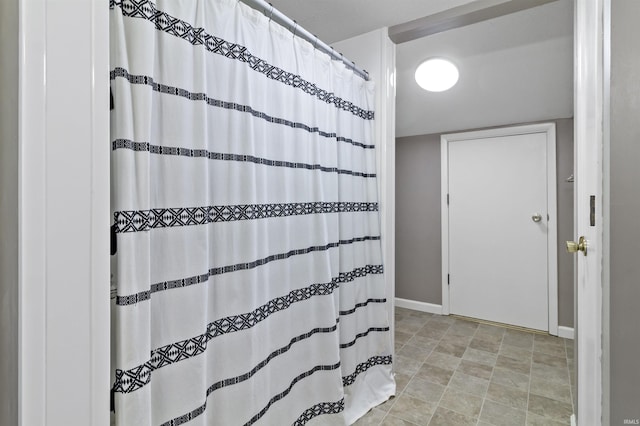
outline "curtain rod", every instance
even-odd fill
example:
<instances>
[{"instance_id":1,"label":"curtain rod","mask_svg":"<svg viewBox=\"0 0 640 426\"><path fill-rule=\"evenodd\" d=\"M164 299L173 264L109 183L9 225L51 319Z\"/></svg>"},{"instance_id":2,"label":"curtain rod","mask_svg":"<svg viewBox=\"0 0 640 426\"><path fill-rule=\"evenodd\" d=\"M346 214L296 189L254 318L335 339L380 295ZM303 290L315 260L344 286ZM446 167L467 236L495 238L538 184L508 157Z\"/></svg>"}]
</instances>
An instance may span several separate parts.
<instances>
[{"instance_id":1,"label":"curtain rod","mask_svg":"<svg viewBox=\"0 0 640 426\"><path fill-rule=\"evenodd\" d=\"M340 53L335 51L332 47L320 40L314 35L299 25L293 20L278 10L270 3L264 0L239 0L250 7L261 12L270 19L289 29L294 35L302 38L309 42L316 48L324 52L334 59L341 61L356 74L367 81L369 80L369 75L367 71L356 66L355 62L349 60Z\"/></svg>"}]
</instances>

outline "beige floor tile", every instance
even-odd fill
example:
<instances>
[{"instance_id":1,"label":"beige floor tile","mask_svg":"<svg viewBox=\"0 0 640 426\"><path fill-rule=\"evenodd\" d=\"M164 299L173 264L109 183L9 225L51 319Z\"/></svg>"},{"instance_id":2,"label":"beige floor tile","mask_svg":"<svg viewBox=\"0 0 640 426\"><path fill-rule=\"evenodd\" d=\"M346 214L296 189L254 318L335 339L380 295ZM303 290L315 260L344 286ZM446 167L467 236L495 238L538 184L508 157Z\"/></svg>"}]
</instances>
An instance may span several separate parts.
<instances>
[{"instance_id":1,"label":"beige floor tile","mask_svg":"<svg viewBox=\"0 0 640 426\"><path fill-rule=\"evenodd\" d=\"M370 410L367 414L354 423L354 426L379 426L384 418L386 414L386 412L377 408L373 408L375 409Z\"/></svg>"},{"instance_id":2,"label":"beige floor tile","mask_svg":"<svg viewBox=\"0 0 640 426\"><path fill-rule=\"evenodd\" d=\"M420 330L425 324L424 322L420 321L404 320L396 321L395 326L395 330L405 333L413 334Z\"/></svg>"},{"instance_id":3,"label":"beige floor tile","mask_svg":"<svg viewBox=\"0 0 640 426\"><path fill-rule=\"evenodd\" d=\"M427 425L436 408L436 404L423 401L405 394L403 394L398 397L389 411L389 414L404 420L421 425Z\"/></svg>"},{"instance_id":4,"label":"beige floor tile","mask_svg":"<svg viewBox=\"0 0 640 426\"><path fill-rule=\"evenodd\" d=\"M453 371L457 369L460 364L461 360L460 358L444 353L438 352L434 350L425 361L428 364L447 370Z\"/></svg>"},{"instance_id":5,"label":"beige floor tile","mask_svg":"<svg viewBox=\"0 0 640 426\"><path fill-rule=\"evenodd\" d=\"M570 384L569 373L568 368L563 368L551 367L543 364L533 363L531 367L531 376L540 378L556 384Z\"/></svg>"},{"instance_id":6,"label":"beige floor tile","mask_svg":"<svg viewBox=\"0 0 640 426\"><path fill-rule=\"evenodd\" d=\"M531 361L527 359L517 359L504 356L499 354L496 363L496 367L500 367L523 374L529 374L531 371Z\"/></svg>"},{"instance_id":7,"label":"beige floor tile","mask_svg":"<svg viewBox=\"0 0 640 426\"><path fill-rule=\"evenodd\" d=\"M406 357L414 359L418 361L424 362L431 353L433 348L423 347L410 345L411 341L410 339L400 350L396 352L397 355Z\"/></svg>"},{"instance_id":8,"label":"beige floor tile","mask_svg":"<svg viewBox=\"0 0 640 426\"><path fill-rule=\"evenodd\" d=\"M539 416L528 411L527 416L527 420L526 425L529 426L570 426L570 419L568 419L564 422L555 421L544 417Z\"/></svg>"},{"instance_id":9,"label":"beige floor tile","mask_svg":"<svg viewBox=\"0 0 640 426\"><path fill-rule=\"evenodd\" d=\"M394 404L397 398L395 397L391 397L390 399L381 404L376 407L375 408L384 412L387 413L391 408Z\"/></svg>"},{"instance_id":10,"label":"beige floor tile","mask_svg":"<svg viewBox=\"0 0 640 426\"><path fill-rule=\"evenodd\" d=\"M498 336L501 338L503 337L506 330L504 327L495 326L487 324L479 324L476 332L478 336L479 335L491 335Z\"/></svg>"},{"instance_id":11,"label":"beige floor tile","mask_svg":"<svg viewBox=\"0 0 640 426\"><path fill-rule=\"evenodd\" d=\"M450 381L448 387L455 390L481 397L485 396L489 384L488 380L468 375L456 370Z\"/></svg>"},{"instance_id":12,"label":"beige floor tile","mask_svg":"<svg viewBox=\"0 0 640 426\"><path fill-rule=\"evenodd\" d=\"M425 363L418 371L415 376L428 381L446 386L449 382L453 374L452 371L447 370L434 366Z\"/></svg>"},{"instance_id":13,"label":"beige floor tile","mask_svg":"<svg viewBox=\"0 0 640 426\"><path fill-rule=\"evenodd\" d=\"M442 321L434 317L433 317L428 321L426 322L424 328L429 328L427 329L446 331L451 327L451 322L449 321Z\"/></svg>"},{"instance_id":14,"label":"beige floor tile","mask_svg":"<svg viewBox=\"0 0 640 426\"><path fill-rule=\"evenodd\" d=\"M522 391L528 391L529 387L530 379L530 375L523 374L507 369L495 367L490 382L505 386L509 386L518 389Z\"/></svg>"},{"instance_id":15,"label":"beige floor tile","mask_svg":"<svg viewBox=\"0 0 640 426\"><path fill-rule=\"evenodd\" d=\"M477 418L480 413L482 407L483 399L480 397L464 393L451 388L448 388L445 392L440 402L439 407L443 407L472 418Z\"/></svg>"},{"instance_id":16,"label":"beige floor tile","mask_svg":"<svg viewBox=\"0 0 640 426\"><path fill-rule=\"evenodd\" d=\"M440 400L444 392L446 387L440 384L434 383L417 377L413 377L406 387L404 393L415 398L420 399L427 402L431 402L437 404Z\"/></svg>"},{"instance_id":17,"label":"beige floor tile","mask_svg":"<svg viewBox=\"0 0 640 426\"><path fill-rule=\"evenodd\" d=\"M516 426L520 425L543 426L567 425L572 408L570 379L573 366L573 341L546 335L531 333L463 320L453 317L428 314L401 308L396 308L396 352L395 365L398 396L377 407L356 423L356 426L414 426L441 425Z\"/></svg>"},{"instance_id":18,"label":"beige floor tile","mask_svg":"<svg viewBox=\"0 0 640 426\"><path fill-rule=\"evenodd\" d=\"M430 351L434 349L438 344L438 340L426 337L414 335L407 343L407 344L415 347L419 347Z\"/></svg>"},{"instance_id":19,"label":"beige floor tile","mask_svg":"<svg viewBox=\"0 0 640 426\"><path fill-rule=\"evenodd\" d=\"M459 344L443 341L442 341L434 348L434 352L438 352L457 357L457 358L461 358L466 350L467 347L465 345Z\"/></svg>"},{"instance_id":20,"label":"beige floor tile","mask_svg":"<svg viewBox=\"0 0 640 426\"><path fill-rule=\"evenodd\" d=\"M454 323L447 332L452 335L461 336L467 336L472 337L476 332L477 326L472 327L472 326L467 325L459 323Z\"/></svg>"},{"instance_id":21,"label":"beige floor tile","mask_svg":"<svg viewBox=\"0 0 640 426\"><path fill-rule=\"evenodd\" d=\"M533 339L534 334L530 332L515 329L507 328L505 332L505 337L509 336L517 338L529 339Z\"/></svg>"},{"instance_id":22,"label":"beige floor tile","mask_svg":"<svg viewBox=\"0 0 640 426\"><path fill-rule=\"evenodd\" d=\"M499 355L501 355L516 359L526 359L531 360L532 356L532 349L527 349L506 345L502 345L499 351Z\"/></svg>"},{"instance_id":23,"label":"beige floor tile","mask_svg":"<svg viewBox=\"0 0 640 426\"><path fill-rule=\"evenodd\" d=\"M421 366L423 361L422 360L418 360L400 355L396 355L394 359L395 367L395 372L406 374L411 376L417 372Z\"/></svg>"},{"instance_id":24,"label":"beige floor tile","mask_svg":"<svg viewBox=\"0 0 640 426\"><path fill-rule=\"evenodd\" d=\"M436 410L428 426L475 426L477 421L475 417L471 417L452 411L440 406Z\"/></svg>"},{"instance_id":25,"label":"beige floor tile","mask_svg":"<svg viewBox=\"0 0 640 426\"><path fill-rule=\"evenodd\" d=\"M522 410L518 410L489 400L485 400L482 409L479 419L480 421L488 423L495 426L524 426L526 419L526 412Z\"/></svg>"},{"instance_id":26,"label":"beige floor tile","mask_svg":"<svg viewBox=\"0 0 640 426\"><path fill-rule=\"evenodd\" d=\"M441 326L435 327L428 323L417 332L416 331L416 336L426 337L431 339L440 340L446 333L448 329L448 326L444 327Z\"/></svg>"},{"instance_id":27,"label":"beige floor tile","mask_svg":"<svg viewBox=\"0 0 640 426\"><path fill-rule=\"evenodd\" d=\"M468 347L464 354L462 358L465 360L471 361L490 366L494 366L496 362L497 358L497 354L489 352Z\"/></svg>"},{"instance_id":28,"label":"beige floor tile","mask_svg":"<svg viewBox=\"0 0 640 426\"><path fill-rule=\"evenodd\" d=\"M528 395L527 391L517 389L517 388L505 386L493 382L489 385L486 396L486 399L520 410L524 411L527 407Z\"/></svg>"},{"instance_id":29,"label":"beige floor tile","mask_svg":"<svg viewBox=\"0 0 640 426\"><path fill-rule=\"evenodd\" d=\"M565 403L541 396L530 394L529 398L528 411L538 415L544 417L557 421L566 421L571 415L573 411L571 404Z\"/></svg>"},{"instance_id":30,"label":"beige floor tile","mask_svg":"<svg viewBox=\"0 0 640 426\"><path fill-rule=\"evenodd\" d=\"M413 333L407 333L400 331L396 330L394 334L394 342L397 343L405 344L413 335Z\"/></svg>"},{"instance_id":31,"label":"beige floor tile","mask_svg":"<svg viewBox=\"0 0 640 426\"><path fill-rule=\"evenodd\" d=\"M467 360L462 360L457 370L468 375L484 379L490 379L494 367Z\"/></svg>"},{"instance_id":32,"label":"beige floor tile","mask_svg":"<svg viewBox=\"0 0 640 426\"><path fill-rule=\"evenodd\" d=\"M533 334L529 333L525 333L515 332L511 330L507 330L503 339L503 344L520 348L527 349L531 349L534 343L533 338Z\"/></svg>"},{"instance_id":33,"label":"beige floor tile","mask_svg":"<svg viewBox=\"0 0 640 426\"><path fill-rule=\"evenodd\" d=\"M543 379L537 376L533 376L531 380L530 389L530 393L567 403L572 403L571 398L571 390L569 384L564 384L554 383Z\"/></svg>"},{"instance_id":34,"label":"beige floor tile","mask_svg":"<svg viewBox=\"0 0 640 426\"><path fill-rule=\"evenodd\" d=\"M536 342L543 343L547 343L552 345L561 346L565 346L565 339L559 337L546 334L535 334L534 337L534 341Z\"/></svg>"},{"instance_id":35,"label":"beige floor tile","mask_svg":"<svg viewBox=\"0 0 640 426\"><path fill-rule=\"evenodd\" d=\"M536 352L540 352L560 357L566 358L566 351L564 346L560 346L544 342L534 342L533 351Z\"/></svg>"},{"instance_id":36,"label":"beige floor tile","mask_svg":"<svg viewBox=\"0 0 640 426\"><path fill-rule=\"evenodd\" d=\"M433 314L425 312L410 310L410 316L422 319L427 320L431 319L433 316Z\"/></svg>"},{"instance_id":37,"label":"beige floor tile","mask_svg":"<svg viewBox=\"0 0 640 426\"><path fill-rule=\"evenodd\" d=\"M387 415L384 419L384 421L379 425L384 426L421 426L414 423L410 422L391 415Z\"/></svg>"},{"instance_id":38,"label":"beige floor tile","mask_svg":"<svg viewBox=\"0 0 640 426\"><path fill-rule=\"evenodd\" d=\"M459 345L468 346L472 339L472 335L465 335L455 334L455 330L451 327L442 338L440 342L446 342Z\"/></svg>"},{"instance_id":39,"label":"beige floor tile","mask_svg":"<svg viewBox=\"0 0 640 426\"><path fill-rule=\"evenodd\" d=\"M413 375L405 374L398 372L395 373L396 389L396 394L398 395L402 392L403 392L405 388L411 379L412 379Z\"/></svg>"},{"instance_id":40,"label":"beige floor tile","mask_svg":"<svg viewBox=\"0 0 640 426\"><path fill-rule=\"evenodd\" d=\"M428 321L431 323L438 323L450 325L456 322L456 320L454 317L443 315L432 315L431 319Z\"/></svg>"},{"instance_id":41,"label":"beige floor tile","mask_svg":"<svg viewBox=\"0 0 640 426\"><path fill-rule=\"evenodd\" d=\"M476 337L469 343L469 347L475 349L484 351L492 353L498 353L500 349L501 345L501 341L497 339L493 340L486 338Z\"/></svg>"}]
</instances>

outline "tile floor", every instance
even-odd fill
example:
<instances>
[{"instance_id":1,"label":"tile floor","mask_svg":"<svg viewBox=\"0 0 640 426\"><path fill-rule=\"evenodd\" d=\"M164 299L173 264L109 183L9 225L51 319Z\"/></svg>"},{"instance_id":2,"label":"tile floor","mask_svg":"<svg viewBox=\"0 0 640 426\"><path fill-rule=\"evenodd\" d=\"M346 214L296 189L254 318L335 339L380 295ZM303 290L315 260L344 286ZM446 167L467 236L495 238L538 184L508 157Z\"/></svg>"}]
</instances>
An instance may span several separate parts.
<instances>
[{"instance_id":1,"label":"tile floor","mask_svg":"<svg viewBox=\"0 0 640 426\"><path fill-rule=\"evenodd\" d=\"M573 341L552 336L520 331L400 308L396 308L395 361L397 387L396 397L373 409L354 425L361 426L427 426L447 425L544 426L569 425L573 398Z\"/></svg>"}]
</instances>

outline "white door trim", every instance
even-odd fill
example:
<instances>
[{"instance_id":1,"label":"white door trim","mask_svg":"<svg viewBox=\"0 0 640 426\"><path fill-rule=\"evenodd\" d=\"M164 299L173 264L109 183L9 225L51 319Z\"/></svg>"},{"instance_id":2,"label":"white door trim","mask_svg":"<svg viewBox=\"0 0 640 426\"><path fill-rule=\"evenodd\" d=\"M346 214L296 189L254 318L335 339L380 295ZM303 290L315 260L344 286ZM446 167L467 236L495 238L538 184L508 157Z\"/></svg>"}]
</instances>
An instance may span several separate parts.
<instances>
[{"instance_id":1,"label":"white door trim","mask_svg":"<svg viewBox=\"0 0 640 426\"><path fill-rule=\"evenodd\" d=\"M556 142L555 123L541 123L528 125L507 127L476 131L441 135L441 178L442 232L442 312L446 315L450 313L449 286L447 276L449 268L449 224L447 198L449 184L448 180L449 174L448 147L450 142L464 140L538 133L545 133L547 142L547 202L549 219L548 224L547 245L548 267L548 308L549 316L548 320L549 334L558 335L558 295L557 252L557 208L556 185Z\"/></svg>"},{"instance_id":2,"label":"white door trim","mask_svg":"<svg viewBox=\"0 0 640 426\"><path fill-rule=\"evenodd\" d=\"M602 216L604 112L605 59L604 54L606 25L610 24L605 13L610 5L610 0L576 0L575 5L575 45L574 49L575 97L574 116L576 153L575 164L576 175L575 196L576 213L588 212L588 192L591 187L596 195L596 223L599 227L589 227L583 214L576 214L576 239L582 231L588 240L589 253L598 271L586 277L583 283L578 282L576 298L577 376L578 396L577 419L580 424L602 425L603 392L602 369L602 307L603 214ZM580 262L587 260L578 255L578 280L580 279ZM608 418L603 422L608 425Z\"/></svg>"},{"instance_id":3,"label":"white door trim","mask_svg":"<svg viewBox=\"0 0 640 426\"><path fill-rule=\"evenodd\" d=\"M101 0L19 0L19 260L19 339L18 346L19 368L18 411L19 425L40 426L51 424L108 426L109 422L109 327L109 210L110 179L109 162L109 57L108 6ZM69 25L70 16L75 20Z\"/></svg>"}]
</instances>

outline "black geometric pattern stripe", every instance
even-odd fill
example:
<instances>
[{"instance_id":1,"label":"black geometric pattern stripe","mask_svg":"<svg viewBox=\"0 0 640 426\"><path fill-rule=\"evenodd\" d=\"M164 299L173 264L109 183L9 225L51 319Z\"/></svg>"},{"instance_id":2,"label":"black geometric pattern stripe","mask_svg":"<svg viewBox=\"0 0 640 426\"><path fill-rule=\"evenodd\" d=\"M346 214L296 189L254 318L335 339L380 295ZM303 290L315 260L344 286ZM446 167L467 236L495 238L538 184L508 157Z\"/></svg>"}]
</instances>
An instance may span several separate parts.
<instances>
[{"instance_id":1,"label":"black geometric pattern stripe","mask_svg":"<svg viewBox=\"0 0 640 426\"><path fill-rule=\"evenodd\" d=\"M288 395L295 384L306 378L319 371L328 371L335 370L341 367L339 362L331 365L319 365L301 374L294 378L290 384L285 390L271 398L267 405L249 420L244 426L248 426L252 425L258 421L269 409L273 404L282 399Z\"/></svg>"},{"instance_id":2,"label":"black geometric pattern stripe","mask_svg":"<svg viewBox=\"0 0 640 426\"><path fill-rule=\"evenodd\" d=\"M352 282L357 278L372 274L382 274L382 265L368 265L349 272L343 273L326 283L315 284L302 288L293 290L283 296L270 300L253 311L219 319L208 324L206 333L152 350L150 360L141 365L128 370L116 370L115 392L128 393L139 389L149 383L152 371L201 354L206 350L209 341L219 336L248 329L265 320L271 315L289 308L292 304L310 299L315 296L324 296L332 294L341 284Z\"/></svg>"},{"instance_id":3,"label":"black geometric pattern stripe","mask_svg":"<svg viewBox=\"0 0 640 426\"><path fill-rule=\"evenodd\" d=\"M386 303L387 299L383 298L384 299L368 299L367 301L356 304L355 307L349 310L345 311L339 311L339 314L342 316L348 315L354 313L358 308L366 306L370 303Z\"/></svg>"},{"instance_id":4,"label":"black geometric pattern stripe","mask_svg":"<svg viewBox=\"0 0 640 426\"><path fill-rule=\"evenodd\" d=\"M268 159L249 155L212 152L204 149L193 149L178 147L172 147L153 145L147 142L135 142L125 139L118 139L112 142L112 150L127 149L139 152L149 152L155 154L181 156L195 158L207 158L211 160L215 160L245 162L268 166L312 170L317 170L325 172L349 175L357 177L372 178L376 177L376 173L367 173L323 166L319 164L311 164Z\"/></svg>"},{"instance_id":5,"label":"black geometric pattern stripe","mask_svg":"<svg viewBox=\"0 0 640 426\"><path fill-rule=\"evenodd\" d=\"M210 106L248 113L255 117L271 123L286 126L291 128L303 130L309 133L316 133L321 136L327 138L334 139L339 142L345 142L364 149L373 149L376 145L362 143L342 136L338 136L337 133L321 130L317 127L313 127L306 124L268 115L264 112L255 109L250 106L236 103L219 100L208 96L204 93L197 93L191 92L185 89L158 83L151 76L137 75L133 75L123 68L118 67L110 72L110 79L113 80L117 77L125 78L132 84L148 85L155 91L159 93L177 96L194 101L203 101Z\"/></svg>"},{"instance_id":6,"label":"black geometric pattern stripe","mask_svg":"<svg viewBox=\"0 0 640 426\"><path fill-rule=\"evenodd\" d=\"M333 93L322 89L298 75L281 69L254 55L244 46L214 36L206 32L204 28L195 28L189 23L174 17L156 8L155 4L147 0L110 0L110 6L111 10L116 6L120 7L124 16L145 19L155 24L156 29L180 38L195 46L201 45L205 47L207 51L220 55L247 65L253 70L262 74L270 79L295 88L328 104L332 104L337 108L351 113L363 119L370 120L374 119L374 112L359 107L350 102L340 98Z\"/></svg>"},{"instance_id":7,"label":"black geometric pattern stripe","mask_svg":"<svg viewBox=\"0 0 640 426\"><path fill-rule=\"evenodd\" d=\"M348 348L354 345L355 345L356 341L361 338L367 336L369 333L374 332L386 332L390 330L390 328L388 327L370 327L367 331L363 332L357 334L353 340L347 343L344 343L340 344L340 348L343 349Z\"/></svg>"},{"instance_id":8,"label":"black geometric pattern stripe","mask_svg":"<svg viewBox=\"0 0 640 426\"><path fill-rule=\"evenodd\" d=\"M366 361L357 365L355 372L347 376L343 376L343 386L348 386L354 383L358 375L377 365L388 365L392 364L392 355L387 355L385 356L375 356L370 358Z\"/></svg>"},{"instance_id":9,"label":"black geometric pattern stripe","mask_svg":"<svg viewBox=\"0 0 640 426\"><path fill-rule=\"evenodd\" d=\"M330 414L338 414L344 411L344 398L336 402L325 402L317 404L303 412L298 419L294 422L292 426L302 426L314 418L321 415Z\"/></svg>"},{"instance_id":10,"label":"black geometric pattern stripe","mask_svg":"<svg viewBox=\"0 0 640 426\"><path fill-rule=\"evenodd\" d=\"M331 327L321 328L316 328L307 333L295 337L285 346L274 351L266 358L248 372L238 376L219 381L208 387L204 404L193 410L170 421L162 425L168 425L181 424L180 421L187 419L189 421L197 417L206 411L207 400L211 394L217 390L243 382L249 379L268 364L273 359L287 352L294 344L309 338L318 333L331 333L337 331L337 320L336 324Z\"/></svg>"},{"instance_id":11,"label":"black geometric pattern stripe","mask_svg":"<svg viewBox=\"0 0 640 426\"><path fill-rule=\"evenodd\" d=\"M381 236L366 236L330 243L323 246L314 246L303 249L298 249L270 256L250 262L231 265L221 267L211 268L208 272L198 275L180 279L156 283L151 285L150 289L135 294L122 296L116 296L116 304L119 306L132 305L150 299L152 294L166 290L190 286L208 282L209 277L242 270L252 269L264 265L273 261L284 260L294 256L329 250L329 249L358 242L371 241L379 241ZM382 274L382 265L378 265L379 270Z\"/></svg>"},{"instance_id":12,"label":"black geometric pattern stripe","mask_svg":"<svg viewBox=\"0 0 640 426\"><path fill-rule=\"evenodd\" d=\"M158 208L157 209L133 211L116 211L114 215L115 233L140 232L163 228L202 225L213 223L295 216L318 214L370 212L378 212L378 203L370 202L304 202L298 203L228 205L196 207Z\"/></svg>"}]
</instances>

